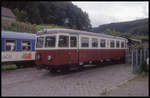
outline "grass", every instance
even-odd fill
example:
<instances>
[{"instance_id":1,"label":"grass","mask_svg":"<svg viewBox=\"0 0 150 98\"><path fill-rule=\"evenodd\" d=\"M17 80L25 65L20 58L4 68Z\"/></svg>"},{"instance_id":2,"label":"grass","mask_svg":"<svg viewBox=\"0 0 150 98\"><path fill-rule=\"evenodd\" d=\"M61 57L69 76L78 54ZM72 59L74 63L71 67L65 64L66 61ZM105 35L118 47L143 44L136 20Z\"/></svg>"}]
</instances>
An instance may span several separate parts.
<instances>
[{"instance_id":1,"label":"grass","mask_svg":"<svg viewBox=\"0 0 150 98\"><path fill-rule=\"evenodd\" d=\"M141 72L134 72L132 73L140 77L144 77L148 76L148 72L143 72L145 71Z\"/></svg>"},{"instance_id":2,"label":"grass","mask_svg":"<svg viewBox=\"0 0 150 98\"><path fill-rule=\"evenodd\" d=\"M44 29L57 28L63 28L65 27L53 24L44 24L38 25L34 24L34 26L37 32L38 31Z\"/></svg>"},{"instance_id":3,"label":"grass","mask_svg":"<svg viewBox=\"0 0 150 98\"><path fill-rule=\"evenodd\" d=\"M132 73L138 76L144 77L148 75L148 67L146 66L150 66L145 63L147 62L142 62L142 64L138 66L140 67L135 71Z\"/></svg>"},{"instance_id":4,"label":"grass","mask_svg":"<svg viewBox=\"0 0 150 98\"><path fill-rule=\"evenodd\" d=\"M17 69L17 66L14 64L10 64L8 65L2 65L1 68L2 71L7 70L13 70Z\"/></svg>"},{"instance_id":5,"label":"grass","mask_svg":"<svg viewBox=\"0 0 150 98\"><path fill-rule=\"evenodd\" d=\"M1 29L2 27L2 30L14 31L19 32L24 32L35 33L40 30L44 29L59 28L65 28L65 27L54 24L38 24L40 25L27 23L16 21L12 21L2 20L1 24L2 23Z\"/></svg>"},{"instance_id":6,"label":"grass","mask_svg":"<svg viewBox=\"0 0 150 98\"><path fill-rule=\"evenodd\" d=\"M35 33L36 31L34 25L30 24L31 23L27 23L16 21L12 21L2 20L1 24L2 23L1 29L2 27L2 30L14 31L19 32L24 32Z\"/></svg>"}]
</instances>

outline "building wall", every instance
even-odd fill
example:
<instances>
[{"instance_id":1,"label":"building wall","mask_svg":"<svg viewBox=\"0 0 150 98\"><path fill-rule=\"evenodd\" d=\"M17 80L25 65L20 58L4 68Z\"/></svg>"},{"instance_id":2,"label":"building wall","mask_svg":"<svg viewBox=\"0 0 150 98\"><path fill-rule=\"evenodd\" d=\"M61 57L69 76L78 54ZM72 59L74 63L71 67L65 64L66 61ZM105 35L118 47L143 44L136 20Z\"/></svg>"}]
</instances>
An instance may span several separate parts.
<instances>
[{"instance_id":1,"label":"building wall","mask_svg":"<svg viewBox=\"0 0 150 98\"><path fill-rule=\"evenodd\" d=\"M12 21L16 21L16 19L11 17L2 16L2 20L7 20Z\"/></svg>"}]
</instances>

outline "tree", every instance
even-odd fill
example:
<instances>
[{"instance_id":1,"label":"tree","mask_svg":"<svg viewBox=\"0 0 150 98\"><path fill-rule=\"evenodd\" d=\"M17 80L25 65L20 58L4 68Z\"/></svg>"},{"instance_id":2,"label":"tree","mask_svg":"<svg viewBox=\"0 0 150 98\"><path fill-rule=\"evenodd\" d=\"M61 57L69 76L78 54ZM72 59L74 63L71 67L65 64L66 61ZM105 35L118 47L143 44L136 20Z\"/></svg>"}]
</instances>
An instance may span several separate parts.
<instances>
[{"instance_id":1,"label":"tree","mask_svg":"<svg viewBox=\"0 0 150 98\"><path fill-rule=\"evenodd\" d=\"M26 12L22 10L20 11L16 8L15 10L14 8L14 13L16 16L16 20L18 21L27 22L28 19L27 14Z\"/></svg>"},{"instance_id":2,"label":"tree","mask_svg":"<svg viewBox=\"0 0 150 98\"><path fill-rule=\"evenodd\" d=\"M33 24L55 24L67 27L68 28L84 30L88 30L92 27L91 26L88 14L87 13L82 11L81 9L74 5L70 2L50 2L46 1L34 2L29 1L25 2L18 1L14 2L7 2L7 1L2 3L2 6L7 7L13 10L16 16L18 21L21 21L25 22L25 21L29 22Z\"/></svg>"}]
</instances>

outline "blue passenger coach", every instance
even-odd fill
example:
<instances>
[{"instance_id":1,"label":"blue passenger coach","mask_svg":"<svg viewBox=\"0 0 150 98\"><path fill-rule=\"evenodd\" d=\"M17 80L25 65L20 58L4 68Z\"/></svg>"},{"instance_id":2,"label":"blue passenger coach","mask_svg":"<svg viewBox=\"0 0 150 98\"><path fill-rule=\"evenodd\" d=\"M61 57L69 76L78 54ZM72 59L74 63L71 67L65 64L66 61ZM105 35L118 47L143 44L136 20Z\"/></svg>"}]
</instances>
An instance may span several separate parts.
<instances>
[{"instance_id":1,"label":"blue passenger coach","mask_svg":"<svg viewBox=\"0 0 150 98\"><path fill-rule=\"evenodd\" d=\"M36 35L34 34L22 32L18 32L6 31L2 31L1 36L2 34L1 41L1 50L2 60L1 58L2 63L6 63L8 62L15 63L18 67L21 64L31 64L28 62L32 62L33 63L35 59L35 45Z\"/></svg>"}]
</instances>

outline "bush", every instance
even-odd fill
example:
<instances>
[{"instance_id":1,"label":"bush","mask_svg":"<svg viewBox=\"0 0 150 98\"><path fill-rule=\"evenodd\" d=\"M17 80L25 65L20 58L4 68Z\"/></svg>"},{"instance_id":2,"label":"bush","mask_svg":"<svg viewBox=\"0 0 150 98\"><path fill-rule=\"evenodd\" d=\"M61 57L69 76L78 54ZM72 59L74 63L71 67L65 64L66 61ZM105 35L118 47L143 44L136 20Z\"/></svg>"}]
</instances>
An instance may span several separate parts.
<instances>
[{"instance_id":1,"label":"bush","mask_svg":"<svg viewBox=\"0 0 150 98\"><path fill-rule=\"evenodd\" d=\"M24 32L35 33L40 30L44 29L57 28L63 28L65 27L61 26L53 24L43 24L39 25L33 24L33 25L29 23L20 22L16 21L10 21L2 20L2 30L14 31L19 32Z\"/></svg>"},{"instance_id":2,"label":"bush","mask_svg":"<svg viewBox=\"0 0 150 98\"><path fill-rule=\"evenodd\" d=\"M19 32L24 32L35 33L36 31L34 25L33 25L29 23L25 23L16 21L12 21L2 20L2 30L14 31Z\"/></svg>"},{"instance_id":3,"label":"bush","mask_svg":"<svg viewBox=\"0 0 150 98\"><path fill-rule=\"evenodd\" d=\"M63 28L65 27L61 26L53 24L46 24L48 25L44 24L38 25L34 24L36 31L36 32L40 30L45 29L58 28Z\"/></svg>"},{"instance_id":4,"label":"bush","mask_svg":"<svg viewBox=\"0 0 150 98\"><path fill-rule=\"evenodd\" d=\"M3 64L1 67L1 68L3 71L6 70L13 70L17 69L16 65L14 64L10 64L12 63L8 64Z\"/></svg>"},{"instance_id":5,"label":"bush","mask_svg":"<svg viewBox=\"0 0 150 98\"><path fill-rule=\"evenodd\" d=\"M146 61L143 61L141 65L139 65L139 67L137 71L135 72L140 75L145 75L148 71L148 67L146 63Z\"/></svg>"}]
</instances>

